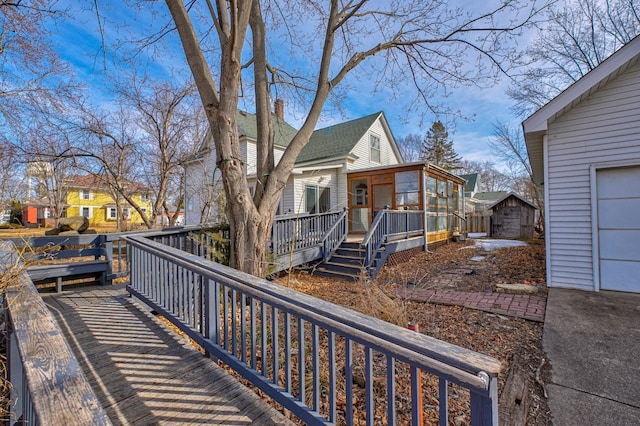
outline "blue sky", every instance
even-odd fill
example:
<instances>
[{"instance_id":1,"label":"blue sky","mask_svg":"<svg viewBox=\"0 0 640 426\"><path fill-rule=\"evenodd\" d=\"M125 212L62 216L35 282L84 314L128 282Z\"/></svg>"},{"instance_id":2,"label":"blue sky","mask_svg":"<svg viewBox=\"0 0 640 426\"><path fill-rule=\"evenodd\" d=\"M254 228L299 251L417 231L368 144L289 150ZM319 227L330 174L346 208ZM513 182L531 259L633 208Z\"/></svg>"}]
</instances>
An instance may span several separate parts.
<instances>
[{"instance_id":1,"label":"blue sky","mask_svg":"<svg viewBox=\"0 0 640 426\"><path fill-rule=\"evenodd\" d=\"M487 143L491 137L493 123L497 120L519 124L521 120L512 115L509 108L511 103L505 92L508 86L508 79L504 77L491 88L460 87L453 89L447 98L433 99L436 103L441 102L452 110L460 112L460 116L453 121L445 117L441 117L445 123L453 140L456 151L466 160L484 161L493 159ZM388 87L374 87L365 79L357 80L352 79L348 82L352 88L345 96L342 115L327 108L318 126L322 127L341 121L353 119L379 111L384 111L397 138L413 133L425 134L435 117L431 114L424 114L424 109L414 108L408 111L407 99L413 98L411 87L397 88L395 93ZM97 104L106 98L101 88L105 85L105 66L110 73L116 70L111 50L105 53L102 49L101 36L96 15L88 10L77 14L75 19L57 27L59 50L63 58L74 65L78 78L88 86L88 92ZM152 14L148 10L132 9L117 1L102 1L100 5L105 39L108 44L116 42L119 37L127 37L131 28L135 31L158 24L164 18ZM173 70L186 70L186 62L179 46L175 44L158 57L140 56L141 61L150 63L152 73L158 75L169 75ZM287 118L294 126L302 124L302 116L287 108ZM162 10L166 7L163 2L151 2L152 7ZM68 6L77 11L78 3L68 1ZM177 42L175 35L172 42Z\"/></svg>"}]
</instances>

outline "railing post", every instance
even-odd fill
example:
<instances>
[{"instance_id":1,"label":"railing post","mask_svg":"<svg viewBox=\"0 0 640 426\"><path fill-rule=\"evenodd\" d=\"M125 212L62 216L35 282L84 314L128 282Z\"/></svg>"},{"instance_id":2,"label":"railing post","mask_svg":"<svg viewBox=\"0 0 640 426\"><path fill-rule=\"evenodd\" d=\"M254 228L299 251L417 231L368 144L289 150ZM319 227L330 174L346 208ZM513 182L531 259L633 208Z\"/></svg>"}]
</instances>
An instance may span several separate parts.
<instances>
[{"instance_id":1,"label":"railing post","mask_svg":"<svg viewBox=\"0 0 640 426\"><path fill-rule=\"evenodd\" d=\"M491 426L498 425L498 414L497 375L490 375L484 372L481 372L477 375L487 382L488 388L485 394L476 393L471 389L470 396L471 422L471 426Z\"/></svg>"},{"instance_id":2,"label":"railing post","mask_svg":"<svg viewBox=\"0 0 640 426\"><path fill-rule=\"evenodd\" d=\"M109 263L107 263L105 275L104 279L102 283L104 285L111 285L112 277L113 269L112 271L113 255L113 244L111 240L107 240L105 236L101 234L98 246L102 245L100 243L104 241L105 249L104 247L105 253L105 260Z\"/></svg>"}]
</instances>

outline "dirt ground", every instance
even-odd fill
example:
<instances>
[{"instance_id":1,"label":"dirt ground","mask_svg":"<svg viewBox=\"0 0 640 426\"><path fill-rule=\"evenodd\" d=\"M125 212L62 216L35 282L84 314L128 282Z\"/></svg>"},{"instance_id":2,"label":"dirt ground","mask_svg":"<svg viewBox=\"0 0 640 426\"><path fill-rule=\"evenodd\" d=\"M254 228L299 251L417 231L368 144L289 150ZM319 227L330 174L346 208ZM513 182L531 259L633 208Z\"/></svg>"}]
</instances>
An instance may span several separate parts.
<instances>
[{"instance_id":1,"label":"dirt ground","mask_svg":"<svg viewBox=\"0 0 640 426\"><path fill-rule=\"evenodd\" d=\"M407 261L385 267L374 282L363 281L351 282L320 277L301 272L277 278L276 282L306 293L400 325L416 320L420 326L420 332L445 341L492 356L500 361L503 367L499 379L499 397L502 397L506 377L512 368L521 369L528 394L526 424L534 426L552 424L544 388L551 371L542 348L543 324L456 306L412 302L395 298L394 289L405 285L435 289L474 291L496 291L496 284L530 284L539 296L546 297L545 276L545 252L543 242L532 242L526 247L505 248L487 253L471 246L469 242L447 244L416 255ZM456 407L456 401L450 401L450 417L454 424L466 424L465 411ZM486 257L478 262L470 258L481 255ZM500 408L506 405L500 399ZM505 424L501 413L501 423Z\"/></svg>"}]
</instances>

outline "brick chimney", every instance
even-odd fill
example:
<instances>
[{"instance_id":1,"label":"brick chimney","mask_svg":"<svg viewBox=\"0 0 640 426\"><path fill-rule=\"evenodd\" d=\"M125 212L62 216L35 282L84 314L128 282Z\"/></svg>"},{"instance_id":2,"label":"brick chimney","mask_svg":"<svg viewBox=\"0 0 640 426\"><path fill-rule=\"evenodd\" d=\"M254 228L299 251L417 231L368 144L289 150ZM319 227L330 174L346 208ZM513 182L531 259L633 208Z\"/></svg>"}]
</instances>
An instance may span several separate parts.
<instances>
[{"instance_id":1,"label":"brick chimney","mask_svg":"<svg viewBox=\"0 0 640 426\"><path fill-rule=\"evenodd\" d=\"M275 114L279 119L284 121L284 101L281 99L276 99L274 104Z\"/></svg>"}]
</instances>

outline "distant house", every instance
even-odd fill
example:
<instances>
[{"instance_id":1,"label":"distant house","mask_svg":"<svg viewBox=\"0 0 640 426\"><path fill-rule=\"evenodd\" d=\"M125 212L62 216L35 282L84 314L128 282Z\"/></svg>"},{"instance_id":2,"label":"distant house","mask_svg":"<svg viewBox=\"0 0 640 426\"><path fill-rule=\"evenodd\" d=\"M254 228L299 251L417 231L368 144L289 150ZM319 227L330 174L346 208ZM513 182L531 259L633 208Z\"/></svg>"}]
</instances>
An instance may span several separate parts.
<instances>
[{"instance_id":1,"label":"distant house","mask_svg":"<svg viewBox=\"0 0 640 426\"><path fill-rule=\"evenodd\" d=\"M75 216L84 216L88 218L91 225L115 225L118 218L118 212L114 198L107 184L93 175L70 175L63 184L66 195L64 215L68 217ZM148 188L140 182L129 182L123 190L127 191L148 217L151 213L151 202ZM128 223L143 223L139 213L123 200L122 204L121 219Z\"/></svg>"},{"instance_id":2,"label":"distant house","mask_svg":"<svg viewBox=\"0 0 640 426\"><path fill-rule=\"evenodd\" d=\"M636 37L610 57L524 121L523 128L529 157L537 184L543 185L545 202L545 224L547 259L547 284L552 287L563 287L595 291L604 290L616 290L640 293L640 164L640 37Z\"/></svg>"}]
</instances>

